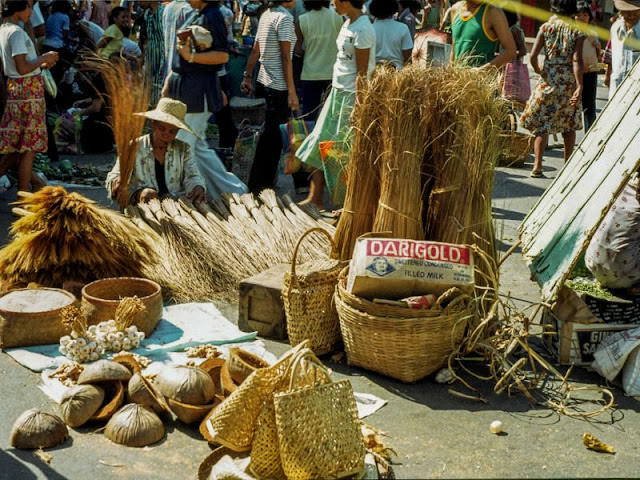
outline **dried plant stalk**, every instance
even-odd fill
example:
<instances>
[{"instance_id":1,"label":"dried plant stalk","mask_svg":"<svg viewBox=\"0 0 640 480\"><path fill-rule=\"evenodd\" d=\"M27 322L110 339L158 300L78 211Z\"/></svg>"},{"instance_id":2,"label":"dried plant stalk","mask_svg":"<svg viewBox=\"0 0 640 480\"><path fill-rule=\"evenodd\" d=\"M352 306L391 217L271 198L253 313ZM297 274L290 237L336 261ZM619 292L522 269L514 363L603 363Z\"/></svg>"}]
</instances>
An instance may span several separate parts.
<instances>
[{"instance_id":1,"label":"dried plant stalk","mask_svg":"<svg viewBox=\"0 0 640 480\"><path fill-rule=\"evenodd\" d=\"M120 207L124 208L129 202L129 193L128 189L130 177L133 170L138 146L136 140L142 133L145 121L144 117L133 115L134 113L146 111L149 105L150 91L149 81L145 77L143 69L138 66L132 67L130 63L122 59L114 60L106 60L94 53L87 53L83 62L86 68L97 71L101 74L111 103L111 115L109 119L114 135L117 150L120 169L120 184L117 197Z\"/></svg>"},{"instance_id":2,"label":"dried plant stalk","mask_svg":"<svg viewBox=\"0 0 640 480\"><path fill-rule=\"evenodd\" d=\"M116 309L114 319L118 330L123 331L132 325L137 315L142 312L146 311L146 307L142 301L136 296L131 297L126 297L121 299Z\"/></svg>"}]
</instances>

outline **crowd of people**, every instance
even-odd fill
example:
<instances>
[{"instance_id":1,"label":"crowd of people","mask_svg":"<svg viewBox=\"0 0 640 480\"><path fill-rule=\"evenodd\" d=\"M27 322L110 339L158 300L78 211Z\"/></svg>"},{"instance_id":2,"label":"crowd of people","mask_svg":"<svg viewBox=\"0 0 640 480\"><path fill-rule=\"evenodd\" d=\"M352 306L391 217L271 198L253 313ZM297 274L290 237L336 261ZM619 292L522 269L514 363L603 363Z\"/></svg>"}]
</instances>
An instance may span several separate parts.
<instances>
[{"instance_id":1,"label":"crowd of people","mask_svg":"<svg viewBox=\"0 0 640 480\"><path fill-rule=\"evenodd\" d=\"M602 61L608 65L606 80L614 92L636 61L638 52L625 39L640 38L640 0L614 0L619 13L611 25L611 39L603 54L598 36L586 34L589 21L602 19L598 1L551 0L553 16L541 26L530 55L530 66L540 76L532 92L524 59L528 51L517 15L478 0L463 0L456 3L416 0L215 0L128 1L78 0L3 0L0 51L4 78L4 111L0 127L0 176L10 167L17 168L20 190L37 189L42 185L31 169L35 153L46 151L52 160L57 160L55 123L47 120L47 114L83 118L78 145L86 153L113 151L113 136L108 126L109 104L100 75L82 68L83 55L90 49L109 62L128 62L143 68L151 89L149 134L139 138L139 156L130 184L137 186L131 197L132 203L168 193L187 193L197 200L227 192L256 192L274 186L282 150L288 147L280 127L299 114L314 127L292 153L302 161L303 168L293 176L296 189L309 192L306 201L324 209L324 191L342 180L326 167L322 144L330 141L348 151L352 112L362 86L380 64L400 70L409 63L418 31L450 23L452 61L477 69L494 69L502 74L503 96L513 101L514 111L521 109L520 123L535 136L533 176L542 176L542 157L550 134L563 134L565 161L574 149L576 130L593 125L598 74ZM234 91L265 100L266 114L247 185L229 172L205 137L212 115L218 125L220 147L233 148L238 132L230 114L229 99ZM230 56L240 55L241 46L251 45L242 79L232 76L229 66ZM118 189L117 163L106 182L112 196ZM584 29L564 20L568 17L584 24Z\"/></svg>"}]
</instances>

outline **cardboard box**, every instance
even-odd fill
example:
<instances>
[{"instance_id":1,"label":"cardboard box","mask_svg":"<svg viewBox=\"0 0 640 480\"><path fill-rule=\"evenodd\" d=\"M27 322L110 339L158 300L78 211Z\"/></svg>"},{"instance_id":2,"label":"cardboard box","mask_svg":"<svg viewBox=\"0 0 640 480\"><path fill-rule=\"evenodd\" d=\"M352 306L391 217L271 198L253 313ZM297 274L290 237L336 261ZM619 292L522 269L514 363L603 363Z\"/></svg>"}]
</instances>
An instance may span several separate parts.
<instances>
[{"instance_id":1,"label":"cardboard box","mask_svg":"<svg viewBox=\"0 0 640 480\"><path fill-rule=\"evenodd\" d=\"M586 294L582 298L589 309L596 317L606 323L625 324L640 324L640 297L629 299L621 298L617 297L611 300L607 300L596 298Z\"/></svg>"},{"instance_id":2,"label":"cardboard box","mask_svg":"<svg viewBox=\"0 0 640 480\"><path fill-rule=\"evenodd\" d=\"M439 295L454 286L470 292L474 289L474 267L472 251L466 246L435 242L382 238L362 238L357 240L351 262L347 282L347 291L355 295L366 298L397 299L417 295L432 294Z\"/></svg>"},{"instance_id":3,"label":"cardboard box","mask_svg":"<svg viewBox=\"0 0 640 480\"><path fill-rule=\"evenodd\" d=\"M594 361L593 355L604 338L617 332L637 328L637 325L627 324L594 323L586 324L567 321L560 319L547 309L543 315L543 322L547 327L544 331L549 332L555 331L556 335L544 335L545 344L549 351L555 355L560 364L567 365L588 366Z\"/></svg>"},{"instance_id":4,"label":"cardboard box","mask_svg":"<svg viewBox=\"0 0 640 480\"><path fill-rule=\"evenodd\" d=\"M284 273L290 271L290 264L279 264L261 273L242 281L239 287L239 306L238 327L243 331L249 332L257 331L260 336L277 339L283 339L287 338L286 325L286 317L282 297L282 290L284 282Z\"/></svg>"}]
</instances>

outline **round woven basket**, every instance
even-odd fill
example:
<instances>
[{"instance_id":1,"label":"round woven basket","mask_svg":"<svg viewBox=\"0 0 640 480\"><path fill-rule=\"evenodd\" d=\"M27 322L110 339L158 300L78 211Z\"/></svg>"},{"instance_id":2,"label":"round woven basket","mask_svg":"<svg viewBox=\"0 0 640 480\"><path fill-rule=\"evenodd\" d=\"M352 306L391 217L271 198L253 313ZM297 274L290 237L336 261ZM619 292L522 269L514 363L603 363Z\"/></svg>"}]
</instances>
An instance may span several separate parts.
<instances>
[{"instance_id":1,"label":"round woven basket","mask_svg":"<svg viewBox=\"0 0 640 480\"><path fill-rule=\"evenodd\" d=\"M468 322L471 316L468 306L468 296L463 294L453 299L444 309L438 305L431 309L420 310L377 304L351 295L344 289L344 277L336 286L335 303L339 318L341 332L349 365L357 366L380 373L407 383L415 382L429 375L445 365L448 357L462 339Z\"/></svg>"},{"instance_id":2,"label":"round woven basket","mask_svg":"<svg viewBox=\"0 0 640 480\"><path fill-rule=\"evenodd\" d=\"M503 137L505 147L498 161L498 166L513 167L523 166L530 154L533 148L533 143L534 137L530 134L514 131L500 135Z\"/></svg>"},{"instance_id":3,"label":"round woven basket","mask_svg":"<svg viewBox=\"0 0 640 480\"><path fill-rule=\"evenodd\" d=\"M37 289L19 289L8 292L2 298L17 297L33 305L37 303L38 295L55 295L58 300L53 308L42 311L35 311L31 307L28 312L20 311L13 311L8 308L0 308L0 347L4 348L51 344L58 343L60 337L69 333L61 321L60 314L62 309L76 302L76 296L64 290L51 288L41 288Z\"/></svg>"},{"instance_id":4,"label":"round woven basket","mask_svg":"<svg viewBox=\"0 0 640 480\"><path fill-rule=\"evenodd\" d=\"M154 330L162 315L162 308L163 304L161 292L161 288L157 283L147 279L130 277L118 277L98 280L84 286L82 290L82 303L91 305L89 320L91 324L95 324L113 319L117 308L122 298L127 297L137 296L147 309L136 316L133 324L148 337Z\"/></svg>"},{"instance_id":5,"label":"round woven basket","mask_svg":"<svg viewBox=\"0 0 640 480\"><path fill-rule=\"evenodd\" d=\"M333 299L335 288L340 272L344 267L345 262L327 259L310 262L296 268L297 255L303 240L311 233L318 232L326 235L333 250L333 241L329 233L321 228L312 228L300 237L293 253L291 265L291 272L285 274L284 283L282 294L287 322L287 331L290 345L295 346L308 339L311 343L311 348L315 354L320 355L331 352L340 338L339 322Z\"/></svg>"}]
</instances>

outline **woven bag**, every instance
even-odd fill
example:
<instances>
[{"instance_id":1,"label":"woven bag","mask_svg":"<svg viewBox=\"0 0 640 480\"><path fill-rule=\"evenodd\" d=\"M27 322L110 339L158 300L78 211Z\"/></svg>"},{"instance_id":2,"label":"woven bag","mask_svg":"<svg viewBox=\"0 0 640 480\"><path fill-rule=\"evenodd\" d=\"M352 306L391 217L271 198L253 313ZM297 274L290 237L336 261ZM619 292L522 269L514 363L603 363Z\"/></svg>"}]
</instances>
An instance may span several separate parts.
<instances>
[{"instance_id":1,"label":"woven bag","mask_svg":"<svg viewBox=\"0 0 640 480\"><path fill-rule=\"evenodd\" d=\"M270 367L259 369L253 373L232 393L217 407L208 414L200 425L200 432L209 442L219 444L237 452L247 451L251 449L256 423L264 403L272 398L274 391L284 378L297 354L308 346L308 342L304 342L289 351L275 364Z\"/></svg>"},{"instance_id":2,"label":"woven bag","mask_svg":"<svg viewBox=\"0 0 640 480\"><path fill-rule=\"evenodd\" d=\"M276 421L282 467L288 480L305 480L323 478L339 478L356 474L362 471L364 467L365 447L359 423L356 403L350 382L345 380L338 382L307 387L287 393L276 394L274 398Z\"/></svg>"},{"instance_id":3,"label":"woven bag","mask_svg":"<svg viewBox=\"0 0 640 480\"><path fill-rule=\"evenodd\" d=\"M275 415L275 405L271 397L263 406L257 421L251 452L250 472L258 478L277 480L286 478L283 470L278 447L278 439ZM319 384L331 382L330 373L317 358L310 349L304 349L297 354L295 359L291 361L291 368L281 383L274 389L274 394Z\"/></svg>"},{"instance_id":4,"label":"woven bag","mask_svg":"<svg viewBox=\"0 0 640 480\"><path fill-rule=\"evenodd\" d=\"M287 322L287 331L290 344L295 345L309 338L311 344L311 349L318 355L329 353L340 339L339 321L333 298L338 276L345 263L338 260L325 259L306 263L296 268L296 260L303 240L310 234L316 232L324 234L328 238L333 250L333 241L329 233L321 228L312 228L303 234L298 241L294 250L291 263L291 272L285 274L284 285L282 293Z\"/></svg>"}]
</instances>

